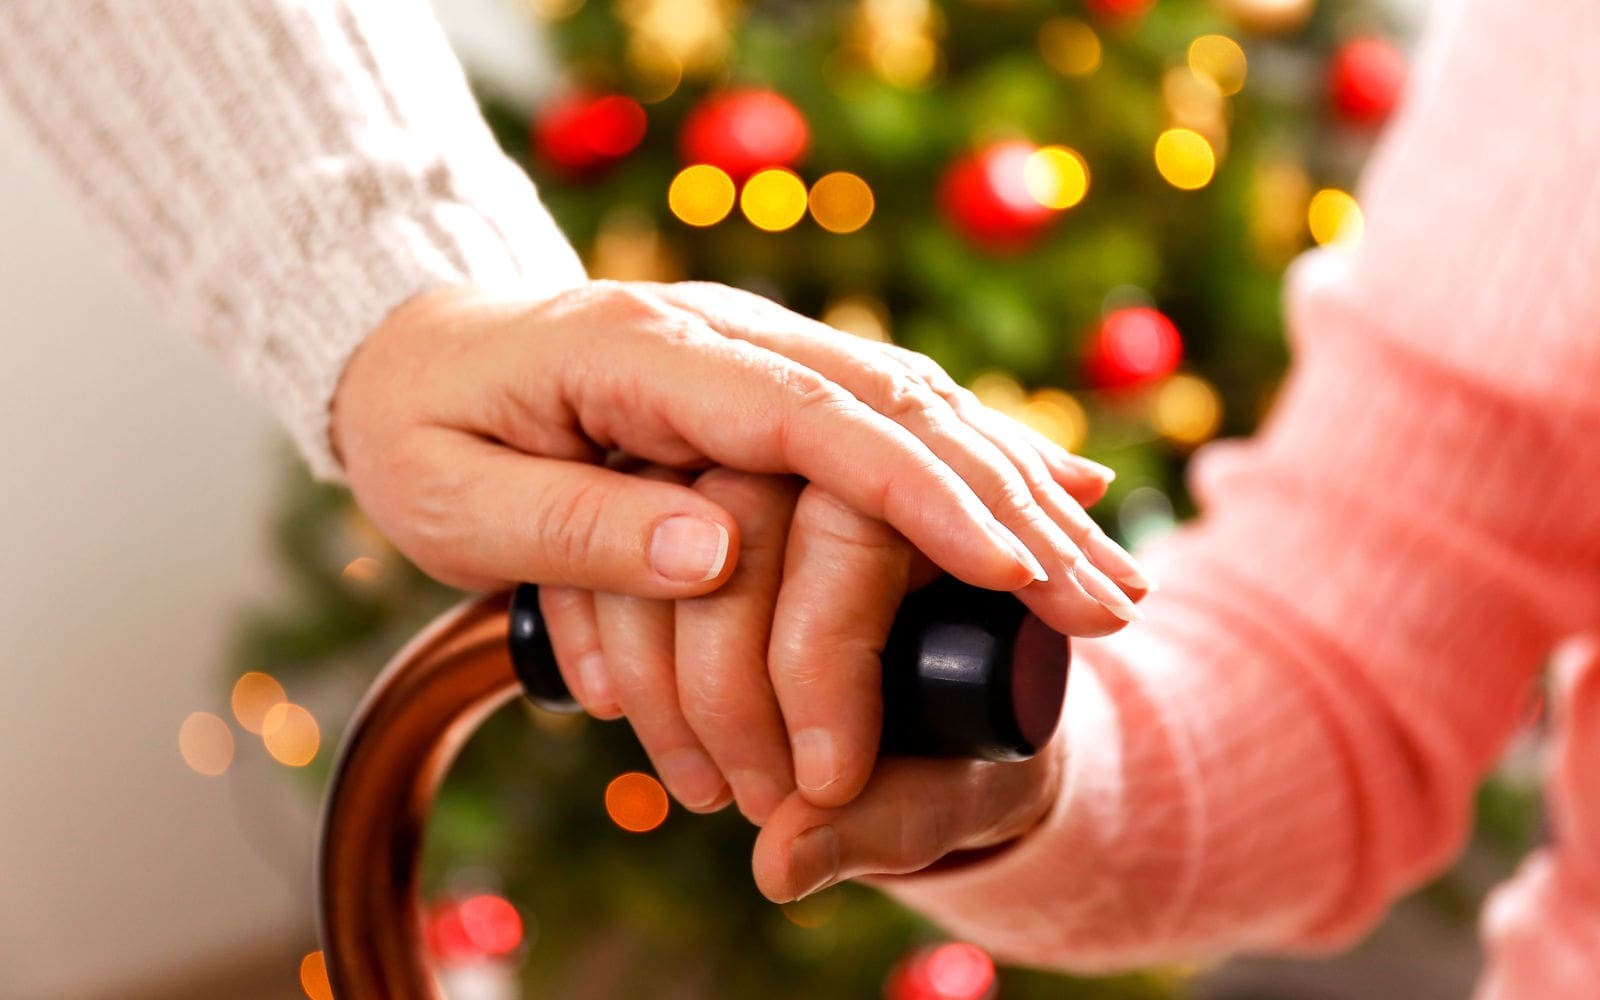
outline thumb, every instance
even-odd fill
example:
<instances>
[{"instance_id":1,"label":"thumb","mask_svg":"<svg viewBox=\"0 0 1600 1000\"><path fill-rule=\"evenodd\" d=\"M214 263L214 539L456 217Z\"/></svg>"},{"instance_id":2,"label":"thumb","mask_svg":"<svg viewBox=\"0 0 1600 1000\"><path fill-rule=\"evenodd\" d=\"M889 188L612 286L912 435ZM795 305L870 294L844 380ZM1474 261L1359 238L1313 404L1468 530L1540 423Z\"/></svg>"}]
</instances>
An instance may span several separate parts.
<instances>
[{"instance_id":1,"label":"thumb","mask_svg":"<svg viewBox=\"0 0 1600 1000\"><path fill-rule=\"evenodd\" d=\"M797 792L790 794L771 815L756 839L751 868L758 888L771 902L789 902L850 878L912 873L956 857L975 858L1016 843L1043 818L1055 801L1061 773L1058 753L1048 750L1024 762L925 759L893 756L882 758L865 790L847 806L831 808L814 807Z\"/></svg>"},{"instance_id":2,"label":"thumb","mask_svg":"<svg viewBox=\"0 0 1600 1000\"><path fill-rule=\"evenodd\" d=\"M421 568L448 583L463 580L494 587L519 582L560 585L639 597L675 599L712 592L726 580L738 559L739 537L736 520L722 507L689 487L579 462L532 456L479 439L467 447L447 449L455 483L448 532L425 532L427 554L408 552Z\"/></svg>"}]
</instances>

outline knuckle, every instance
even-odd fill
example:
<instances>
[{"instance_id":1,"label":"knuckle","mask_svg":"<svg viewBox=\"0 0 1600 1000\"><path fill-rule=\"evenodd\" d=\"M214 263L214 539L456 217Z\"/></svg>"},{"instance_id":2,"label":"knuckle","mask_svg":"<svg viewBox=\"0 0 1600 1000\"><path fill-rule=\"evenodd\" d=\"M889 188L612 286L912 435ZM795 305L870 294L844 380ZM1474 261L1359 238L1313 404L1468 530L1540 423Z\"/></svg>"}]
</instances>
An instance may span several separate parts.
<instances>
[{"instance_id":1,"label":"knuckle","mask_svg":"<svg viewBox=\"0 0 1600 1000\"><path fill-rule=\"evenodd\" d=\"M953 824L952 811L942 805L949 798L949 790L929 777L919 777L914 784L912 801L927 804L922 808L900 810L897 815L896 842L901 863L911 870L923 868L934 863L955 847L952 841Z\"/></svg>"},{"instance_id":2,"label":"knuckle","mask_svg":"<svg viewBox=\"0 0 1600 1000\"><path fill-rule=\"evenodd\" d=\"M600 521L599 511L605 508L605 491L594 483L581 482L543 498L534 509L534 543L540 547L550 565L562 571L573 571L588 565L598 548Z\"/></svg>"},{"instance_id":3,"label":"knuckle","mask_svg":"<svg viewBox=\"0 0 1600 1000\"><path fill-rule=\"evenodd\" d=\"M798 498L793 518L795 528L810 536L846 547L876 552L902 549L907 545L894 530L881 521L864 516L829 493L813 485L805 488Z\"/></svg>"},{"instance_id":4,"label":"knuckle","mask_svg":"<svg viewBox=\"0 0 1600 1000\"><path fill-rule=\"evenodd\" d=\"M693 488L729 511L742 523L761 522L785 511L793 505L797 487L794 477L746 472L720 465L700 475Z\"/></svg>"},{"instance_id":5,"label":"knuckle","mask_svg":"<svg viewBox=\"0 0 1600 1000\"><path fill-rule=\"evenodd\" d=\"M943 403L925 381L912 371L903 367L896 366L874 370L871 377L870 402L878 411L900 423L921 419L929 419Z\"/></svg>"}]
</instances>

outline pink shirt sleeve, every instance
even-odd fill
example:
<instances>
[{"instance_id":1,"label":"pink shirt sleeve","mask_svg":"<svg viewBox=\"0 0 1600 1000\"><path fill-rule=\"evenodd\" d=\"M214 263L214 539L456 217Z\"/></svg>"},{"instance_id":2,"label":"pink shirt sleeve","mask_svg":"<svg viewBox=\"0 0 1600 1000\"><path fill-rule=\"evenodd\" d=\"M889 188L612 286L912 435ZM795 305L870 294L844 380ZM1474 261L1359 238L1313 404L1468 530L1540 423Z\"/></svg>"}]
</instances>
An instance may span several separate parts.
<instances>
[{"instance_id":1,"label":"pink shirt sleeve","mask_svg":"<svg viewBox=\"0 0 1600 1000\"><path fill-rule=\"evenodd\" d=\"M1465 0L1445 7L1418 55L1409 97L1371 164L1361 193L1368 226L1359 247L1311 253L1290 272L1288 316L1296 362L1273 415L1254 440L1214 444L1197 459L1192 482L1203 516L1144 557L1165 589L1146 603L1149 620L1109 639L1074 641L1077 657L1055 752L1065 753L1065 781L1051 814L1025 838L983 861L865 880L1009 962L1096 972L1249 950L1316 951L1344 944L1369 926L1392 899L1442 867L1465 838L1472 792L1525 712L1531 684L1556 640L1600 618L1600 67L1600 6L1576 0L1531 7L1508 0Z\"/></svg>"}]
</instances>

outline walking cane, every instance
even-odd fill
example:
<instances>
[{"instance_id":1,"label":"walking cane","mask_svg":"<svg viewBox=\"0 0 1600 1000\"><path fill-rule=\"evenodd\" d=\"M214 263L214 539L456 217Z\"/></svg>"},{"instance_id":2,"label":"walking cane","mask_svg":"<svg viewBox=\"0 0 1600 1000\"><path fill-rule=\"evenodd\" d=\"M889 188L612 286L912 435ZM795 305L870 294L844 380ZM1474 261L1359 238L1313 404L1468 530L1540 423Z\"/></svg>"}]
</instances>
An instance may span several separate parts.
<instances>
[{"instance_id":1,"label":"walking cane","mask_svg":"<svg viewBox=\"0 0 1600 1000\"><path fill-rule=\"evenodd\" d=\"M417 880L428 815L437 788L460 748L487 717L520 693L548 710L581 711L562 682L537 604L537 588L526 584L513 591L470 600L437 618L399 652L370 687L346 733L325 803L318 857L319 932L330 982L337 1000L442 1000L425 959ZM1044 746L1059 722L1070 655L1066 639L1052 632L1009 594L981 590L946 578L905 598L882 655L884 714L880 753L1009 761L1026 760Z\"/></svg>"}]
</instances>

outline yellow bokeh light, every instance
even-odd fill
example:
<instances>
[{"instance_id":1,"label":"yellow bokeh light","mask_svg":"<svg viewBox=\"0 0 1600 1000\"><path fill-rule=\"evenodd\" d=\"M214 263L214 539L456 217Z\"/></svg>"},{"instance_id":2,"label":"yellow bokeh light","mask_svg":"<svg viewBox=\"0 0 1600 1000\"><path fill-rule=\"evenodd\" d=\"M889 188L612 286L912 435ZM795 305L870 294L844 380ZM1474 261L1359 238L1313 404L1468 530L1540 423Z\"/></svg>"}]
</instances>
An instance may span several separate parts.
<instances>
[{"instance_id":1,"label":"yellow bokeh light","mask_svg":"<svg viewBox=\"0 0 1600 1000\"><path fill-rule=\"evenodd\" d=\"M1059 17L1046 22L1039 32L1039 48L1046 63L1057 72L1067 76L1084 76L1092 73L1100 66L1102 59L1102 45L1096 32L1085 22L1071 17Z\"/></svg>"},{"instance_id":2,"label":"yellow bokeh light","mask_svg":"<svg viewBox=\"0 0 1600 1000\"><path fill-rule=\"evenodd\" d=\"M258 735L263 732L265 718L274 707L287 701L286 692L280 683L268 674L252 671L241 675L234 684L231 695L231 708L236 719L246 731Z\"/></svg>"},{"instance_id":3,"label":"yellow bokeh light","mask_svg":"<svg viewBox=\"0 0 1600 1000\"><path fill-rule=\"evenodd\" d=\"M299 975L301 988L310 1000L334 1000L334 996L326 967L325 959L321 950L305 955L300 965Z\"/></svg>"},{"instance_id":4,"label":"yellow bokeh light","mask_svg":"<svg viewBox=\"0 0 1600 1000\"><path fill-rule=\"evenodd\" d=\"M1310 200L1307 215L1309 228L1313 237L1319 245L1326 245L1333 242L1358 241L1364 230L1364 221L1360 207L1352 195L1342 190L1329 188L1318 191Z\"/></svg>"},{"instance_id":5,"label":"yellow bokeh light","mask_svg":"<svg viewBox=\"0 0 1600 1000\"><path fill-rule=\"evenodd\" d=\"M1214 83L1221 94L1229 96L1236 94L1243 88L1248 70L1248 63L1244 50L1236 41L1224 35L1208 34L1195 39L1189 46L1187 60L1190 69L1197 75Z\"/></svg>"},{"instance_id":6,"label":"yellow bokeh light","mask_svg":"<svg viewBox=\"0 0 1600 1000\"><path fill-rule=\"evenodd\" d=\"M1087 164L1075 150L1061 146L1045 146L1030 154L1024 164L1024 184L1030 196L1046 207L1061 210L1070 208L1082 201L1088 191L1089 175Z\"/></svg>"},{"instance_id":7,"label":"yellow bokeh light","mask_svg":"<svg viewBox=\"0 0 1600 1000\"><path fill-rule=\"evenodd\" d=\"M1155 145L1154 156L1158 171L1167 182L1183 190L1194 190L1205 187L1215 175L1216 159L1210 143L1199 133L1187 128L1167 129L1159 136Z\"/></svg>"},{"instance_id":8,"label":"yellow bokeh light","mask_svg":"<svg viewBox=\"0 0 1600 1000\"><path fill-rule=\"evenodd\" d=\"M854 295L835 300L827 306L821 318L823 323L845 332L870 340L881 342L890 342L888 310L884 303L870 296Z\"/></svg>"},{"instance_id":9,"label":"yellow bokeh light","mask_svg":"<svg viewBox=\"0 0 1600 1000\"><path fill-rule=\"evenodd\" d=\"M1026 401L1026 392L1016 378L1008 372L997 370L990 370L978 374L972 379L969 388L984 405L1008 414L1013 413L1021 408Z\"/></svg>"},{"instance_id":10,"label":"yellow bokeh light","mask_svg":"<svg viewBox=\"0 0 1600 1000\"><path fill-rule=\"evenodd\" d=\"M684 68L680 60L671 52L647 36L635 35L629 42L625 57L634 78L633 95L643 104L659 103L676 93L683 80Z\"/></svg>"},{"instance_id":11,"label":"yellow bokeh light","mask_svg":"<svg viewBox=\"0 0 1600 1000\"><path fill-rule=\"evenodd\" d=\"M359 586L368 586L377 582L383 574L384 564L375 557L367 556L359 556L346 565L341 574L346 581Z\"/></svg>"},{"instance_id":12,"label":"yellow bokeh light","mask_svg":"<svg viewBox=\"0 0 1600 1000\"><path fill-rule=\"evenodd\" d=\"M569 17L577 12L584 4L585 0L527 0L529 8L539 17L551 20L557 20Z\"/></svg>"},{"instance_id":13,"label":"yellow bokeh light","mask_svg":"<svg viewBox=\"0 0 1600 1000\"><path fill-rule=\"evenodd\" d=\"M230 768L234 754L234 741L232 733L225 721L213 713L197 711L189 715L181 725L178 739L180 752L186 764L197 773L210 777L220 776Z\"/></svg>"},{"instance_id":14,"label":"yellow bokeh light","mask_svg":"<svg viewBox=\"0 0 1600 1000\"><path fill-rule=\"evenodd\" d=\"M1205 442L1215 435L1221 423L1223 409L1220 395L1210 383L1194 375L1175 374L1163 382L1151 398L1150 418L1152 427L1165 438L1180 445L1193 446Z\"/></svg>"},{"instance_id":15,"label":"yellow bokeh light","mask_svg":"<svg viewBox=\"0 0 1600 1000\"><path fill-rule=\"evenodd\" d=\"M812 215L823 228L836 233L849 233L861 229L872 217L875 207L875 200L871 189L863 179L851 173L841 171L827 174L818 180L809 193L809 205Z\"/></svg>"},{"instance_id":16,"label":"yellow bokeh light","mask_svg":"<svg viewBox=\"0 0 1600 1000\"><path fill-rule=\"evenodd\" d=\"M1059 389L1047 388L1035 391L1014 416L1023 423L1038 431L1057 444L1070 451L1080 449L1087 435L1088 425L1087 413L1075 397Z\"/></svg>"},{"instance_id":17,"label":"yellow bokeh light","mask_svg":"<svg viewBox=\"0 0 1600 1000\"><path fill-rule=\"evenodd\" d=\"M627 772L609 782L605 792L605 804L608 815L620 827L631 832L647 832L656 828L665 820L668 812L668 796L660 782L650 775L638 772Z\"/></svg>"},{"instance_id":18,"label":"yellow bokeh light","mask_svg":"<svg viewBox=\"0 0 1600 1000\"><path fill-rule=\"evenodd\" d=\"M759 171L747 181L740 195L740 207L747 219L758 228L772 233L789 229L802 219L808 207L808 194L804 182L791 170L776 167Z\"/></svg>"},{"instance_id":19,"label":"yellow bokeh light","mask_svg":"<svg viewBox=\"0 0 1600 1000\"><path fill-rule=\"evenodd\" d=\"M293 767L305 766L314 759L320 746L320 728L311 713L304 707L285 701L272 708L264 718L262 737L269 754L280 763Z\"/></svg>"},{"instance_id":20,"label":"yellow bokeh light","mask_svg":"<svg viewBox=\"0 0 1600 1000\"><path fill-rule=\"evenodd\" d=\"M843 896L840 889L837 887L782 905L782 912L789 921L797 926L808 929L813 929L823 926L835 917L841 908L843 901Z\"/></svg>"},{"instance_id":21,"label":"yellow bokeh light","mask_svg":"<svg viewBox=\"0 0 1600 1000\"><path fill-rule=\"evenodd\" d=\"M677 174L671 183L668 193L669 208L676 217L687 224L699 227L711 226L723 220L732 210L736 196L736 188L728 174L719 168L708 164L697 164L685 168Z\"/></svg>"}]
</instances>

